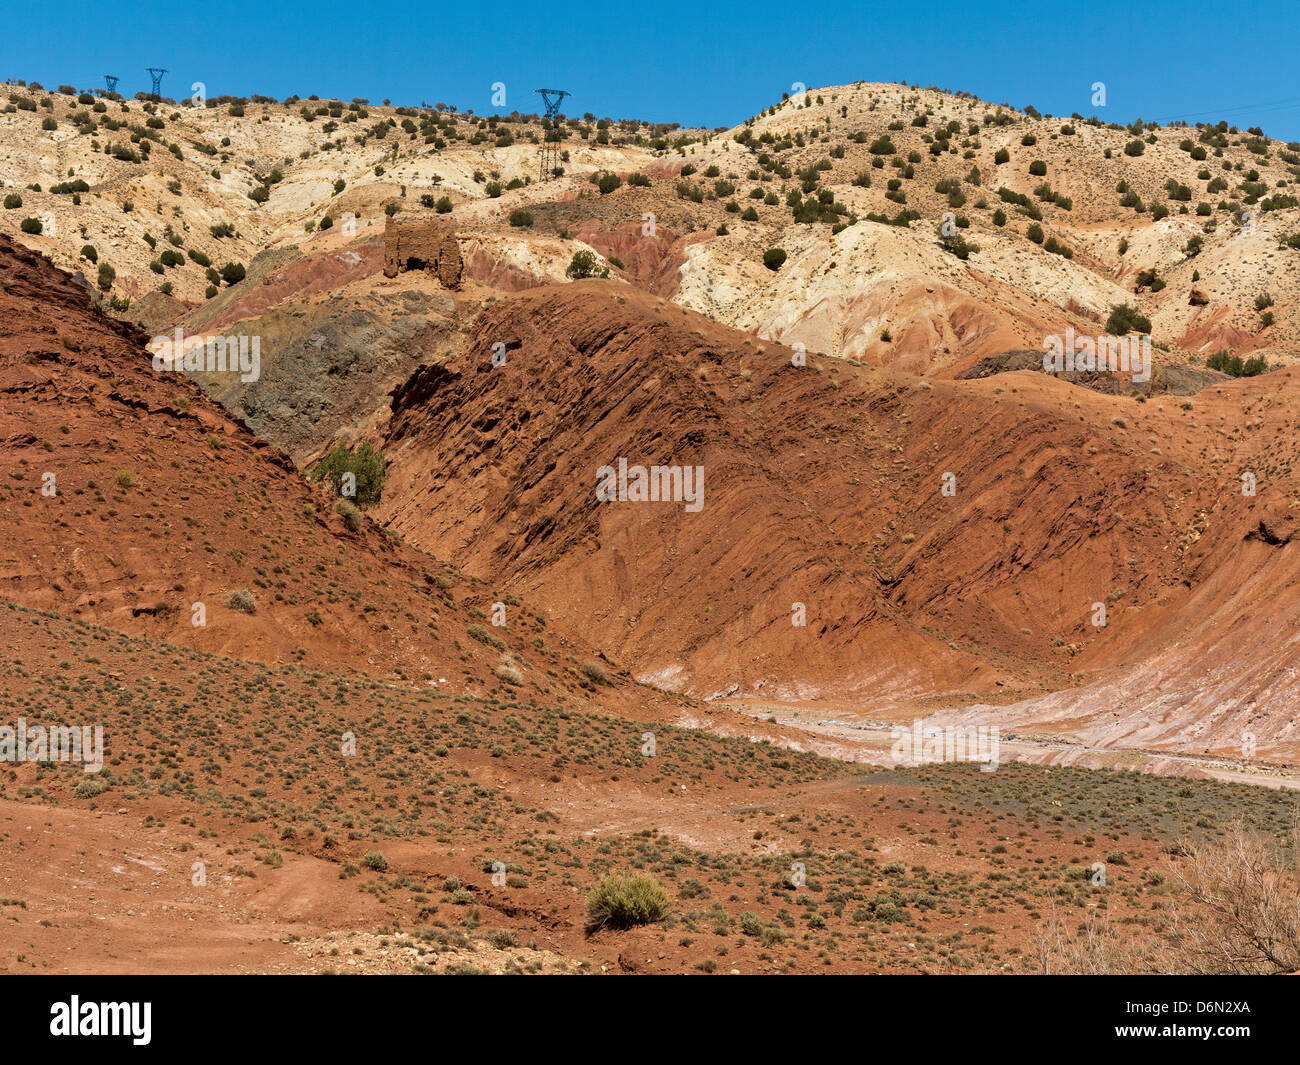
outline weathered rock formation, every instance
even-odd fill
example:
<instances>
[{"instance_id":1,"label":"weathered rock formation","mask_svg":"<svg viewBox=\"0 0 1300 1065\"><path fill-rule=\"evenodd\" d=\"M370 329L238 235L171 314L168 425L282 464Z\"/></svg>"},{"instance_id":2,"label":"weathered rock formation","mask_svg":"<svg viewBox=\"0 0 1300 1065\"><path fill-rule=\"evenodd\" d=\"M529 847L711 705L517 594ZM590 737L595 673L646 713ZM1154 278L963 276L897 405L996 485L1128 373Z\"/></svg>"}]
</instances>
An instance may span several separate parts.
<instances>
[{"instance_id":1,"label":"weathered rock formation","mask_svg":"<svg viewBox=\"0 0 1300 1065\"><path fill-rule=\"evenodd\" d=\"M462 261L457 238L454 232L432 220L395 222L390 216L386 222L384 248L384 275L391 278L407 270L424 269L434 273L446 289L459 289L462 276Z\"/></svg>"}]
</instances>

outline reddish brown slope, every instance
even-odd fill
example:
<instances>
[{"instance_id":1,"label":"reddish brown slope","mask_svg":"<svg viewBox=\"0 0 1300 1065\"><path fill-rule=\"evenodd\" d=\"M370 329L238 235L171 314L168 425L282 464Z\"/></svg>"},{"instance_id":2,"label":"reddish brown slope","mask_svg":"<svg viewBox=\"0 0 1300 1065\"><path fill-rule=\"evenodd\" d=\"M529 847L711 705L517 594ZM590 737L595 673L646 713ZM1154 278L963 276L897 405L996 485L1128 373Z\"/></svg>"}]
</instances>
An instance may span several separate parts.
<instances>
[{"instance_id":1,"label":"reddish brown slope","mask_svg":"<svg viewBox=\"0 0 1300 1065\"><path fill-rule=\"evenodd\" d=\"M260 661L303 661L335 671L356 669L453 690L498 688L501 650L467 637L467 630L500 595L494 588L462 580L456 572L368 524L351 533L330 502L301 480L286 457L255 438L183 376L153 371L140 334L95 312L83 288L38 256L0 237L0 428L6 459L0 487L0 597L165 641ZM576 664L588 652L518 602L510 603L505 628L491 630L514 656L524 692L551 693L562 700L581 683ZM646 703L645 691L621 684L597 692L609 702ZM226 597L242 588L253 592L254 613L231 609ZM204 604L205 625L193 625L195 603ZM545 630L548 651L536 650L533 640Z\"/></svg>"},{"instance_id":2,"label":"reddish brown slope","mask_svg":"<svg viewBox=\"0 0 1300 1065\"><path fill-rule=\"evenodd\" d=\"M470 564L506 574L649 674L703 693L734 690L771 697L848 697L857 708L911 710L907 696L940 696L924 705L961 704L963 691L1019 691L1030 700L995 716L1009 726L1040 722L1098 743L1241 753L1249 732L1262 752L1288 758L1297 748L1300 553L1298 549L1300 407L1292 371L1208 387L1193 399L1111 397L1028 372L982 381L924 383L835 361L790 366L789 350L754 342L654 298L597 283L536 292L491 306L477 322L475 336L508 343L507 364L497 369L473 355L417 377L395 400L390 444L400 470L389 515L416 540L455 545ZM633 461L706 465L705 507L698 515L667 504L595 504L595 469L622 455ZM793 601L807 603L808 628L788 624ZM955 474L956 495L939 491L947 472ZM1092 624L1098 602L1106 604L1106 626ZM1241 492L1246 473L1255 476L1256 495Z\"/></svg>"},{"instance_id":3,"label":"reddish brown slope","mask_svg":"<svg viewBox=\"0 0 1300 1065\"><path fill-rule=\"evenodd\" d=\"M496 572L653 678L703 694L731 691L794 698L847 695L875 706L911 697L1068 686L1076 661L1098 668L1128 656L1141 638L1091 626L1092 603L1106 600L1114 611L1184 601L1202 563L1179 547L1217 497L1231 504L1231 486L1205 479L1200 452L1214 431L1175 403L1142 405L1023 373L983 382L924 382L831 360L792 367L789 349L759 344L645 293L595 282L524 293L489 306L473 328L481 349L418 374L395 394L386 450L394 465L383 516L405 536L478 572ZM596 503L596 469L622 457L631 463L705 466L705 508L694 515L677 503ZM1240 544L1254 519L1241 507L1225 511L1224 544ZM1118 423L1157 415L1165 453ZM792 604L806 604L808 627L791 625ZM491 366L490 345L506 344L506 364ZM956 475L956 496L939 491L946 471Z\"/></svg>"}]
</instances>

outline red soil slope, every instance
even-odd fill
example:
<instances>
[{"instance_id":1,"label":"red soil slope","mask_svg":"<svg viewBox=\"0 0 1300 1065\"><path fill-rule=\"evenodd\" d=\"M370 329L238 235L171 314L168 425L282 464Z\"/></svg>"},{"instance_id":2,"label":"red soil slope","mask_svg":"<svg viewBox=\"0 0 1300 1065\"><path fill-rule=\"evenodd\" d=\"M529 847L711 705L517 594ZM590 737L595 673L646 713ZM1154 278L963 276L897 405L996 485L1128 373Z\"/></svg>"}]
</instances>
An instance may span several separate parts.
<instances>
[{"instance_id":1,"label":"red soil slope","mask_svg":"<svg viewBox=\"0 0 1300 1065\"><path fill-rule=\"evenodd\" d=\"M661 684L711 696L723 692L777 699L842 698L881 709L930 695L954 705L977 693L1038 695L1118 670L1134 684L1205 686L1205 669L1263 667L1262 648L1227 637L1245 617L1267 626L1292 610L1298 553L1287 538L1291 514L1298 419L1289 373L1216 387L1190 401L1106 396L1030 373L969 382L926 382L829 359L793 367L789 349L754 341L646 293L594 281L514 295L487 308L472 328L479 347L446 364L424 369L395 393L385 449L394 465L382 517L411 541L502 578ZM597 469L622 457L631 464L705 466L704 507L690 514L681 503L596 502ZM1289 688L1272 683L1250 696L1260 728L1276 741L1297 704ZM1152 665L1193 633L1200 634L1173 675ZM1256 472L1257 496L1242 496L1240 473ZM791 625L795 603L806 604L807 626ZM1104 629L1091 623L1097 602L1108 604ZM505 343L506 363L491 365L490 346ZM955 474L955 496L941 493L945 473ZM1239 742L1221 728L1219 745Z\"/></svg>"},{"instance_id":2,"label":"red soil slope","mask_svg":"<svg viewBox=\"0 0 1300 1065\"><path fill-rule=\"evenodd\" d=\"M502 687L497 671L504 650L512 654L525 686L566 700L579 682L555 669L532 643L543 629L552 654L578 658L592 653L515 600L507 608L505 628L491 628L503 649L465 635L500 596L367 523L351 532L326 495L304 482L287 458L256 438L182 375L154 371L141 334L96 312L83 288L35 254L0 237L0 433L5 441L5 474L0 484L0 598L156 639L257 661L308 663L335 671L359 670L447 690L483 691ZM654 703L658 697L622 680L611 664L615 685L586 693L612 705ZM242 588L255 596L252 614L228 606L227 597ZM204 625L195 625L195 604L202 604Z\"/></svg>"}]
</instances>

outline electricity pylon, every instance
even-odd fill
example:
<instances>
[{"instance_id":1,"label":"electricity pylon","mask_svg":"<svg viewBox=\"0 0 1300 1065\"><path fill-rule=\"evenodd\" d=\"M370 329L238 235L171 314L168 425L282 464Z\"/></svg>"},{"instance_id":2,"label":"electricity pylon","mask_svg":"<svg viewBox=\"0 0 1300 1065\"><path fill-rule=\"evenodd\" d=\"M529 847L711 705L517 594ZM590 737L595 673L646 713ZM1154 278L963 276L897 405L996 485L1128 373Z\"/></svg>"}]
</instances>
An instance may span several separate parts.
<instances>
[{"instance_id":1,"label":"electricity pylon","mask_svg":"<svg viewBox=\"0 0 1300 1065\"><path fill-rule=\"evenodd\" d=\"M544 128L542 144L539 149L540 177L542 181L551 180L558 168L560 152L561 129L559 121L559 108L564 98L571 94L565 90L551 89L538 89L534 91L542 96L545 107L545 117L549 122L551 129Z\"/></svg>"}]
</instances>

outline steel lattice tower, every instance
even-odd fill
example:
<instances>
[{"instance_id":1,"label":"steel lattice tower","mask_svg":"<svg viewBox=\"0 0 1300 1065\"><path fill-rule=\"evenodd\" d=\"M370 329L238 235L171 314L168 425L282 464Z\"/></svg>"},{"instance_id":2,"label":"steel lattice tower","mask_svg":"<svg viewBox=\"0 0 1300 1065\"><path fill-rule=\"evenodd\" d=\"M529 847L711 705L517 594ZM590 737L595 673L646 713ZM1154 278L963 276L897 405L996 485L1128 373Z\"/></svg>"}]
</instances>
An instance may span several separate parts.
<instances>
[{"instance_id":1,"label":"steel lattice tower","mask_svg":"<svg viewBox=\"0 0 1300 1065\"><path fill-rule=\"evenodd\" d=\"M152 79L152 94L160 96L161 90L161 83L163 75L169 72L164 68L146 68Z\"/></svg>"},{"instance_id":2,"label":"steel lattice tower","mask_svg":"<svg viewBox=\"0 0 1300 1065\"><path fill-rule=\"evenodd\" d=\"M553 177L558 167L562 132L559 119L559 108L564 98L571 94L565 90L551 89L538 89L534 91L542 96L545 107L545 118L550 128L544 128L542 145L539 149L540 179L545 182Z\"/></svg>"},{"instance_id":3,"label":"steel lattice tower","mask_svg":"<svg viewBox=\"0 0 1300 1065\"><path fill-rule=\"evenodd\" d=\"M105 74L103 75L107 89L107 93L111 95L116 92L116 87L118 83L119 79L117 76Z\"/></svg>"}]
</instances>

